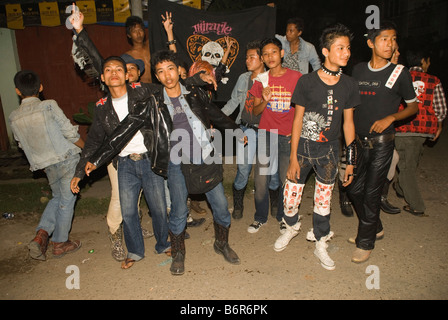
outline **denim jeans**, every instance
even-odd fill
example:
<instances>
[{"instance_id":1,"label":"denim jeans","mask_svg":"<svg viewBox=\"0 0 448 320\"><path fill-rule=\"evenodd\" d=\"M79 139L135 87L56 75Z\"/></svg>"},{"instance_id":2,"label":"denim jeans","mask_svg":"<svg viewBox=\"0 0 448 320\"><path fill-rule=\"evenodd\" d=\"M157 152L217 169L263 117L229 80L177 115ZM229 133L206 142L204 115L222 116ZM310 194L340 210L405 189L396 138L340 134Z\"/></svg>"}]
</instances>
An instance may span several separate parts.
<instances>
[{"instance_id":1,"label":"denim jeans","mask_svg":"<svg viewBox=\"0 0 448 320\"><path fill-rule=\"evenodd\" d=\"M174 235L178 235L185 229L189 210L187 206L188 191L187 190L184 176L181 170L181 164L175 164L170 161L168 169L168 184L171 200L171 208L169 222L169 229ZM231 220L230 212L228 210L228 203L224 193L224 189L222 183L219 183L216 187L206 193L205 194L208 201L211 207L214 221L219 224L226 227L230 226Z\"/></svg>"},{"instance_id":2,"label":"denim jeans","mask_svg":"<svg viewBox=\"0 0 448 320\"><path fill-rule=\"evenodd\" d=\"M248 139L247 145L244 149L244 155L237 154L237 171L236 176L234 182L234 186L236 190L241 190L247 185L254 161L256 155L258 140L258 131L247 127L240 124L240 127L246 135ZM277 190L280 185L279 177L278 173L271 176L270 184L269 185L269 189L273 190ZM239 163L243 161L245 163Z\"/></svg>"},{"instance_id":3,"label":"denim jeans","mask_svg":"<svg viewBox=\"0 0 448 320\"><path fill-rule=\"evenodd\" d=\"M258 155L255 167L254 178L255 176L255 207L256 211L254 215L254 220L263 223L267 222L269 210L269 188L273 175L278 174L278 179L281 184L279 196L278 211L276 217L277 221L281 221L284 213L283 206L283 188L289 163L290 149L290 137L276 134L263 130L257 131L262 142L258 144Z\"/></svg>"},{"instance_id":4,"label":"denim jeans","mask_svg":"<svg viewBox=\"0 0 448 320\"><path fill-rule=\"evenodd\" d=\"M52 191L52 198L47 205L43 213L36 231L43 229L50 235L52 235L52 242L64 242L68 240L69 233L71 228L74 210L74 206L77 196L73 194L70 188L70 183L75 173L76 166L80 158L80 154L76 154L65 160L49 166L44 169Z\"/></svg>"},{"instance_id":5,"label":"denim jeans","mask_svg":"<svg viewBox=\"0 0 448 320\"><path fill-rule=\"evenodd\" d=\"M355 168L356 175L354 180L347 188L348 195L354 207L359 220L356 242L357 247L364 250L373 250L376 238L376 233L380 232L383 228L380 218L380 209L381 193L389 171L394 149L394 140L388 142L376 143L371 149L358 146L358 155L357 164Z\"/></svg>"},{"instance_id":6,"label":"denim jeans","mask_svg":"<svg viewBox=\"0 0 448 320\"><path fill-rule=\"evenodd\" d=\"M168 240L168 219L166 207L164 178L154 173L151 168L151 160L146 158L138 161L134 161L127 157L119 157L118 166L118 176L120 201L123 219L123 230L126 246L128 250L128 257L137 261L143 258L145 251L144 244L138 211L138 200L140 191L142 188L151 213L153 228L156 241L155 249L157 253L162 253L171 246Z\"/></svg>"}]
</instances>

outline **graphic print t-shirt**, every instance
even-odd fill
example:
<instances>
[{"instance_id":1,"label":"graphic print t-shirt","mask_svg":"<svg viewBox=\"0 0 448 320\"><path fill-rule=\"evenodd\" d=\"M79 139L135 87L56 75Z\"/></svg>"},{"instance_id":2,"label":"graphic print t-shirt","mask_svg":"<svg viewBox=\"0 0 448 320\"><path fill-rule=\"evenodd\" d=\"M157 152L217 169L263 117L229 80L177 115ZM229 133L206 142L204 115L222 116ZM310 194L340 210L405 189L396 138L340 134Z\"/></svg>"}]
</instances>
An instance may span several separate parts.
<instances>
[{"instance_id":1,"label":"graphic print t-shirt","mask_svg":"<svg viewBox=\"0 0 448 320\"><path fill-rule=\"evenodd\" d=\"M354 117L356 132L361 135L366 136L372 136L379 135L379 133L373 132L369 134L370 128L376 120L380 120L398 111L401 99L404 99L407 103L415 101L416 97L412 82L412 78L408 69L404 67L396 78L391 82L394 77L394 73L397 69L395 64L389 63L383 67L378 69L372 69L369 62L363 62L354 67L352 75L358 82L361 99L361 105L355 111ZM380 134L395 133L394 124L389 127Z\"/></svg>"},{"instance_id":2,"label":"graphic print t-shirt","mask_svg":"<svg viewBox=\"0 0 448 320\"><path fill-rule=\"evenodd\" d=\"M298 81L292 97L292 102L305 108L301 138L319 142L335 141L341 134L341 125L344 109L354 108L360 104L360 99L358 86L356 80L344 74L342 74L338 82L334 85L328 85L321 80L316 70L314 72L304 75Z\"/></svg>"},{"instance_id":3,"label":"graphic print t-shirt","mask_svg":"<svg viewBox=\"0 0 448 320\"><path fill-rule=\"evenodd\" d=\"M186 114L179 100L179 97L173 98L170 97L174 109L173 122L173 129L181 132L183 131L178 140L170 140L171 150L175 147L178 151L177 157L178 156L185 160L193 160L193 150L201 150L199 144L193 134L193 131L191 127Z\"/></svg>"},{"instance_id":4,"label":"graphic print t-shirt","mask_svg":"<svg viewBox=\"0 0 448 320\"><path fill-rule=\"evenodd\" d=\"M295 108L291 106L291 98L297 82L301 76L301 73L286 68L286 72L281 77L273 77L269 74L268 84L271 90L272 96L265 109L262 113L259 125L259 129L264 129L271 132L274 129L278 129L278 134L283 135L287 135L291 134ZM249 92L256 98L262 98L263 87L260 81L256 81Z\"/></svg>"}]
</instances>

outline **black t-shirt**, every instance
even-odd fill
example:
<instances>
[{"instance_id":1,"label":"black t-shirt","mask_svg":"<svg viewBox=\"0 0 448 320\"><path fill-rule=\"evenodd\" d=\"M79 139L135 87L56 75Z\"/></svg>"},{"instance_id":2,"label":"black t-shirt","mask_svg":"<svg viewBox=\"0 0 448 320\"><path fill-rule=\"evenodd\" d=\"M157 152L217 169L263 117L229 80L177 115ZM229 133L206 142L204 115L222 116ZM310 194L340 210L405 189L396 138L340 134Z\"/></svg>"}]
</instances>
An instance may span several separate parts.
<instances>
[{"instance_id":1,"label":"black t-shirt","mask_svg":"<svg viewBox=\"0 0 448 320\"><path fill-rule=\"evenodd\" d=\"M301 138L319 142L333 141L339 138L341 134L341 125L344 109L354 108L360 104L359 89L356 81L352 78L344 74L342 74L338 82L334 85L328 85L322 81L318 75L317 71L303 75L298 81L292 97L292 102L305 108Z\"/></svg>"},{"instance_id":2,"label":"black t-shirt","mask_svg":"<svg viewBox=\"0 0 448 320\"><path fill-rule=\"evenodd\" d=\"M389 63L381 69L372 69L369 62L364 62L355 66L353 70L353 76L358 82L361 99L361 105L356 108L354 120L356 132L361 135L366 136L374 136L380 133L373 132L369 135L369 131L374 122L397 112L402 98L407 102L413 102L416 97L412 82L412 78L407 67L400 66L402 69L398 76L395 64ZM380 134L392 133L396 132L393 124ZM395 77L395 82L392 81Z\"/></svg>"}]
</instances>

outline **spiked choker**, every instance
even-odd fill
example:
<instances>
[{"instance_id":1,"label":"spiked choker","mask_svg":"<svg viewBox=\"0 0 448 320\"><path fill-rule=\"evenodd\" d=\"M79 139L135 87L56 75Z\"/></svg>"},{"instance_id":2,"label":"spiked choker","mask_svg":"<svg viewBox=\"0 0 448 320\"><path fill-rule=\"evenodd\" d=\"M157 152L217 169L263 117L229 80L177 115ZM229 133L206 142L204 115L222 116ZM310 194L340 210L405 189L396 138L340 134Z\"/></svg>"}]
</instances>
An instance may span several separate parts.
<instances>
[{"instance_id":1,"label":"spiked choker","mask_svg":"<svg viewBox=\"0 0 448 320\"><path fill-rule=\"evenodd\" d=\"M338 71L334 71L330 70L323 65L325 64L322 64L321 68L323 72L329 75L339 77L342 73L342 68L338 68L340 69Z\"/></svg>"}]
</instances>

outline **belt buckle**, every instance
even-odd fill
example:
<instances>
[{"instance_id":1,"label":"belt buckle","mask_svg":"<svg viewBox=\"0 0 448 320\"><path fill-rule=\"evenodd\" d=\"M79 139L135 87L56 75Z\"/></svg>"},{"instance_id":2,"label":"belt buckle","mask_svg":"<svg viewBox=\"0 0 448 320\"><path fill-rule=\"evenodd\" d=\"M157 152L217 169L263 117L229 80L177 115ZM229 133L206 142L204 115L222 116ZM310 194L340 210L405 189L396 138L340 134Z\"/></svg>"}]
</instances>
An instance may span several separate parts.
<instances>
[{"instance_id":1,"label":"belt buckle","mask_svg":"<svg viewBox=\"0 0 448 320\"><path fill-rule=\"evenodd\" d=\"M133 153L134 154L130 154L129 157L130 159L134 161L138 161L143 159L143 156L141 154Z\"/></svg>"},{"instance_id":2,"label":"belt buckle","mask_svg":"<svg viewBox=\"0 0 448 320\"><path fill-rule=\"evenodd\" d=\"M363 146L368 149L373 149L373 145L372 140L366 137L362 140L362 142Z\"/></svg>"}]
</instances>

